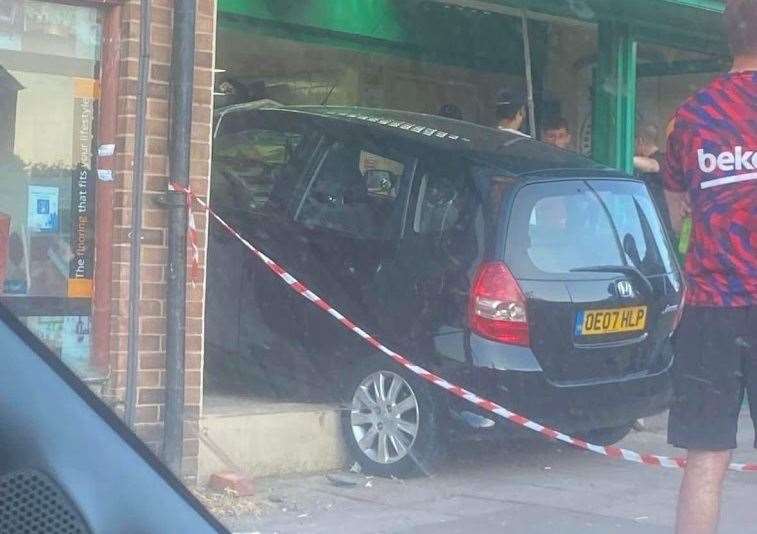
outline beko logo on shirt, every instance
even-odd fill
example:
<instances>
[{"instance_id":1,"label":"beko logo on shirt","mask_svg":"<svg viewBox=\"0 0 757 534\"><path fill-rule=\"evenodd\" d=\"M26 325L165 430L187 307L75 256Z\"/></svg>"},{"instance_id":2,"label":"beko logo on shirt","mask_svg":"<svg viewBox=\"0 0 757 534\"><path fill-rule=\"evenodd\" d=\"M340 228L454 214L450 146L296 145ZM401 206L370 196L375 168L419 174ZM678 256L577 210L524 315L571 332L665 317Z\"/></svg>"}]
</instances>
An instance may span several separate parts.
<instances>
[{"instance_id":1,"label":"beko logo on shirt","mask_svg":"<svg viewBox=\"0 0 757 534\"><path fill-rule=\"evenodd\" d=\"M726 171L732 171L753 170L757 169L757 151L751 150L746 150L741 146L736 146L733 152L729 151L724 151L717 155L706 152L701 148L697 152L699 169L705 173L711 173L717 170Z\"/></svg>"}]
</instances>

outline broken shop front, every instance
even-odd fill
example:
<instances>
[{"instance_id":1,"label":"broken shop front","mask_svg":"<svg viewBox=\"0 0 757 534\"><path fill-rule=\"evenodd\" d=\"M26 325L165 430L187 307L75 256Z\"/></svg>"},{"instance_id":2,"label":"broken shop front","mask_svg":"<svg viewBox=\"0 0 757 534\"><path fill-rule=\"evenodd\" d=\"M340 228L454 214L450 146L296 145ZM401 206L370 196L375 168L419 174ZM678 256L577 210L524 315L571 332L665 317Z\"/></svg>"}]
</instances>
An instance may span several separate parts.
<instances>
[{"instance_id":1,"label":"broken shop front","mask_svg":"<svg viewBox=\"0 0 757 534\"><path fill-rule=\"evenodd\" d=\"M254 1L220 0L216 49L216 108L262 99L285 105L324 104L397 109L432 114L454 109L463 120L494 127L496 90L503 87L531 95L534 106L523 131L540 136L547 117L563 117L572 138L571 149L632 173L637 125L664 151L666 125L676 106L695 89L728 64L724 45L715 33L699 31L716 23L720 7L664 0L618 1L610 11L606 2L588 1L559 3L535 1L494 2L395 0L326 1ZM209 239L204 380L206 409L228 396L266 402L335 402L337 380L321 373L306 346L297 346L298 338L275 331L256 310L254 289L245 286L245 271L255 259L211 223ZM262 130L226 134L222 128L214 140L211 201L217 203L236 196L223 177L233 173L234 179L267 191L297 138ZM663 32L659 20L667 20ZM284 354L298 354L294 360Z\"/></svg>"}]
</instances>

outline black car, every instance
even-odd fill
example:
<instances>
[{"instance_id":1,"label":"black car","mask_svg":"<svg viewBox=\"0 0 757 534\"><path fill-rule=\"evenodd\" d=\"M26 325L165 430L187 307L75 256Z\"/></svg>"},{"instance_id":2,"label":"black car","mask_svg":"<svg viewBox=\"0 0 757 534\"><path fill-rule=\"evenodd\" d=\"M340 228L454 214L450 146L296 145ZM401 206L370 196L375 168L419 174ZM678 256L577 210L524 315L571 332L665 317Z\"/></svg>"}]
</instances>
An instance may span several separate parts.
<instances>
[{"instance_id":1,"label":"black car","mask_svg":"<svg viewBox=\"0 0 757 534\"><path fill-rule=\"evenodd\" d=\"M451 119L399 111L333 107L270 107L249 104L229 107L216 114L212 206L233 226L320 296L388 346L451 381L540 422L600 444L612 444L626 435L636 419L663 411L670 400L671 337L682 310L682 278L656 208L644 183L579 156L521 136ZM207 379L224 375L238 378L242 387L260 396L299 395L314 400L345 400L344 435L352 455L367 470L380 474L401 474L434 461L449 428L505 428L510 425L411 375L296 293L221 228L211 224L207 313Z\"/></svg>"}]
</instances>

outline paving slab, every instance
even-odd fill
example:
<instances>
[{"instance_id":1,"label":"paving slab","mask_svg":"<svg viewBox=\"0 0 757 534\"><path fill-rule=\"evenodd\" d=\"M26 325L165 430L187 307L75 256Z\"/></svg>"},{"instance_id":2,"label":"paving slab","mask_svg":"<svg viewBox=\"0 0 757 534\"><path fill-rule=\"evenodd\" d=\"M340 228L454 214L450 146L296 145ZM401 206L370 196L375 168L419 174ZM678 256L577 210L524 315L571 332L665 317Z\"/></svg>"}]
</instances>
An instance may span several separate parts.
<instances>
[{"instance_id":1,"label":"paving slab","mask_svg":"<svg viewBox=\"0 0 757 534\"><path fill-rule=\"evenodd\" d=\"M521 534L588 533L653 534L673 532L676 496L681 477L681 471L645 466L609 459L535 436L524 436L504 443L465 441L455 444L449 459L433 476L401 480L361 476L354 486L337 486L323 474L300 476L270 477L257 480L261 514L224 520L234 532L257 532L261 534L305 532L322 533L466 533L511 532ZM732 473L727 477L721 534L741 534L757 530L757 473ZM621 445L639 451L675 455L681 453L665 443L666 417L659 416L647 420L645 431L631 433ZM741 419L740 449L736 454L736 461L757 461L757 453L751 446L753 435L747 413Z\"/></svg>"}]
</instances>

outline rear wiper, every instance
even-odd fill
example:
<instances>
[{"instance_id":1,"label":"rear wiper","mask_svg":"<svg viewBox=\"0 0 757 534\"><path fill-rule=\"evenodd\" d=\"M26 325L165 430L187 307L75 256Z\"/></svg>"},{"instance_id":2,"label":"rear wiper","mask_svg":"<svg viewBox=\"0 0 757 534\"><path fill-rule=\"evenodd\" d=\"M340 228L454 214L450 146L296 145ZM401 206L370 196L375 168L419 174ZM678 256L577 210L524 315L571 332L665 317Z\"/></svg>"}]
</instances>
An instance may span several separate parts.
<instances>
[{"instance_id":1,"label":"rear wiper","mask_svg":"<svg viewBox=\"0 0 757 534\"><path fill-rule=\"evenodd\" d=\"M617 273L624 274L637 280L641 285L645 294L649 297L653 296L654 290L652 285L648 278L637 268L631 265L620 266L612 265L598 265L596 266L591 266L571 269L570 272L596 272Z\"/></svg>"}]
</instances>

